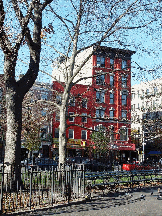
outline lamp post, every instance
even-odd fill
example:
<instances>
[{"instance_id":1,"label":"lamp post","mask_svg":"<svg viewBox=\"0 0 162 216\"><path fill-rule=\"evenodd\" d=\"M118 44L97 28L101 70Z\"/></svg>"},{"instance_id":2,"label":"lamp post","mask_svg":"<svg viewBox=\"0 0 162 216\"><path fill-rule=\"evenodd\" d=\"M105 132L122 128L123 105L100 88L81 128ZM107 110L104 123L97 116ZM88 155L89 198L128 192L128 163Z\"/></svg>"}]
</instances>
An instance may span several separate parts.
<instances>
[{"instance_id":1,"label":"lamp post","mask_svg":"<svg viewBox=\"0 0 162 216\"><path fill-rule=\"evenodd\" d=\"M142 144L143 148L142 157L142 162L144 162L145 158L145 148L146 142L145 144L145 139L144 134L145 136L144 131L143 129L143 136L141 137L143 137L142 141L143 139Z\"/></svg>"}]
</instances>

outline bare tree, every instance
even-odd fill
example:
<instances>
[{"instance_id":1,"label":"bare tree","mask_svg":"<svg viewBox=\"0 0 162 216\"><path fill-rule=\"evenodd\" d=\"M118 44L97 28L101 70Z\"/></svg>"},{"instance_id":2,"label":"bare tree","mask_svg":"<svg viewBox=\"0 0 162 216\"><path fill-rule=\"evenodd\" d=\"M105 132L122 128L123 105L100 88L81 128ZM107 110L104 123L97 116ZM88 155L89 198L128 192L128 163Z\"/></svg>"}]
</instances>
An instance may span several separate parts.
<instances>
[{"instance_id":1,"label":"bare tree","mask_svg":"<svg viewBox=\"0 0 162 216\"><path fill-rule=\"evenodd\" d=\"M10 171L15 171L16 180L20 183L21 175L20 169L21 141L22 117L22 105L23 99L25 95L29 90L34 83L38 75L39 69L41 46L42 15L43 10L53 1L51 0L46 0L43 2L34 0L29 2L25 1L12 0L7 2L2 0L0 2L0 46L3 51L4 55L4 72L6 88L6 99L7 119L7 123L6 142L4 164L5 162L5 168L4 172L10 174L10 178L13 177ZM20 80L16 81L16 68L19 51L21 47L25 42L27 43L28 51L30 55L28 69L26 73ZM7 184L7 179L5 174L4 184ZM10 28L7 23L8 22L11 24ZM16 185L13 179L13 185Z\"/></svg>"},{"instance_id":2,"label":"bare tree","mask_svg":"<svg viewBox=\"0 0 162 216\"><path fill-rule=\"evenodd\" d=\"M52 8L51 9L55 16L62 33L56 34L55 38L59 37L59 42L62 38L64 42L60 42L58 48L55 46L50 45L58 55L59 57L54 63L55 69L53 75L53 79L59 83L60 83L62 91L58 93L61 99L61 103L55 103L55 104L59 111L60 115L59 138L59 164L65 164L66 139L66 132L67 124L66 124L68 108L68 104L72 87L77 83L82 81L88 79L86 66L87 66L94 52L100 47L101 43L115 44L122 44L124 48L127 47L127 43L125 35L127 31L131 30L132 31L136 29L141 29L156 21L156 12L158 12L159 1L154 2L150 0L148 4L144 1L137 1L139 0L131 1L85 1L81 0L75 1L70 0L68 2L70 6L68 11L67 7L62 16L63 5L60 13ZM49 41L47 37L46 42Z\"/></svg>"}]
</instances>

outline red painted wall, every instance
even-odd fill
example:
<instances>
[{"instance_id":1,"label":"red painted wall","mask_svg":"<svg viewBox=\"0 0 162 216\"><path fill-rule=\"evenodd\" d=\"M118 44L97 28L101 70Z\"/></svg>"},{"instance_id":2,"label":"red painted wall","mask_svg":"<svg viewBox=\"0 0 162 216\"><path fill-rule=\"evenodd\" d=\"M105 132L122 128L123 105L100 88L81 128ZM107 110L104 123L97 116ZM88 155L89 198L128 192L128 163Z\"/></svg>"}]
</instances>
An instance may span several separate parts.
<instances>
[{"instance_id":1,"label":"red painted wall","mask_svg":"<svg viewBox=\"0 0 162 216\"><path fill-rule=\"evenodd\" d=\"M84 126L86 128L93 128L99 124L103 124L103 126L109 127L110 125L114 125L114 130L116 134L117 143L130 144L131 126L130 122L131 120L131 77L130 64L131 64L130 60L127 60L127 65L130 67L126 70L121 70L122 58L114 58L114 72L110 67L110 58L106 57L105 60L105 67L101 68L97 67L97 56L93 54L92 59L92 75L96 75L96 72L102 70L105 74L105 85L96 85L96 77L92 77L92 85L90 86L83 85L77 84L72 88L71 93L75 98L75 107L68 107L68 112L73 112L77 115L81 115L83 113L87 113L87 115L91 115L91 118L87 118L87 123L82 123L82 117L76 117L73 123ZM96 108L101 106L105 108L105 117L106 121L95 121ZM101 88L105 90L105 103L96 103L96 90ZM69 128L74 129L74 139L81 139L81 130L85 130L87 129L82 128L78 126L71 126L66 130L66 135L68 138L68 132ZM119 131L122 126L126 126L128 129L128 139L125 143L125 141L120 142L120 138ZM122 90L127 90L127 106L122 106L121 99L121 94ZM64 88L58 83L53 81L53 89L61 92ZM127 111L127 121L122 123L121 119L121 113L122 109ZM59 122L55 120L55 112L53 118L53 137L55 137L54 130L59 127ZM122 79L122 75L127 75L127 87L123 89L121 81ZM115 121L109 121L109 112L110 108L114 108L114 115ZM109 86L110 80L110 72L114 74L114 87L112 90L110 84ZM81 107L81 102L83 98L87 98L88 101L87 105L87 109ZM114 104L110 104L110 91L113 90L114 94ZM87 130L87 146L90 141L90 135L91 131ZM67 124L69 125L72 123L67 120Z\"/></svg>"}]
</instances>

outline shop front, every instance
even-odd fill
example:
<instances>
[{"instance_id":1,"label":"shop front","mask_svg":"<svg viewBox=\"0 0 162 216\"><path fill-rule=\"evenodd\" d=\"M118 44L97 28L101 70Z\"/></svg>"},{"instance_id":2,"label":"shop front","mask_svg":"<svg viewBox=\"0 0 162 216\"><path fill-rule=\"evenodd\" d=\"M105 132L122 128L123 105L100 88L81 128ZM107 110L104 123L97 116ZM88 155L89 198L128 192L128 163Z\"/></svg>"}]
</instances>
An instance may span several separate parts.
<instances>
[{"instance_id":1,"label":"shop front","mask_svg":"<svg viewBox=\"0 0 162 216\"><path fill-rule=\"evenodd\" d=\"M86 144L86 142L81 140L82 139L68 139L67 142L66 151L67 149L66 153L66 157L84 156L84 152ZM52 149L53 153L53 155L58 156L59 140L58 138L54 138L53 141Z\"/></svg>"}]
</instances>

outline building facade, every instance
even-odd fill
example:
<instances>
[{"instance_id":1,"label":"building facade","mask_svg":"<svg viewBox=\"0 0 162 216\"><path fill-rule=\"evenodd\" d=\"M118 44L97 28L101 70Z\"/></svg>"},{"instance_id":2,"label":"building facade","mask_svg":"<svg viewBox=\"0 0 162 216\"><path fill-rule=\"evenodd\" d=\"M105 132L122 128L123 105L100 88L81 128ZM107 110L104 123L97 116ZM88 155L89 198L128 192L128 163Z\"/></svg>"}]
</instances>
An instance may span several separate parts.
<instances>
[{"instance_id":1,"label":"building facade","mask_svg":"<svg viewBox=\"0 0 162 216\"><path fill-rule=\"evenodd\" d=\"M68 128L66 132L67 142L67 148L70 155L75 155L78 151L82 155L84 154L86 149L90 146L91 141L90 136L93 130L98 130L100 127L107 128L111 131L110 140L110 149L114 154L116 156L120 157L121 162L122 161L129 157L131 152L135 150L135 145L131 143L130 134L131 136L131 56L134 52L127 50L116 49L107 47L101 47L95 51L85 68L86 68L86 76L92 77L88 79L89 83L83 81L73 86L71 90L71 97L69 101L68 114L69 117L67 121ZM59 112L54 112L53 119L53 140L54 142L53 147L56 151L58 147L59 125ZM63 92L63 87L58 81L53 81L53 87L55 93L55 98L61 101L61 92ZM55 70L53 74L57 74ZM82 57L78 59L82 59Z\"/></svg>"},{"instance_id":2,"label":"building facade","mask_svg":"<svg viewBox=\"0 0 162 216\"><path fill-rule=\"evenodd\" d=\"M140 141L143 146L142 151L144 150L143 154L145 154L145 159L148 155L149 157L149 152L152 150L160 150L160 146L159 143L161 139L162 141L161 135L162 131L162 78L161 78L146 82L143 82L132 86L132 103L131 107L132 111L132 130L137 131L138 131L138 135L140 136ZM141 150L138 154L142 154Z\"/></svg>"}]
</instances>

